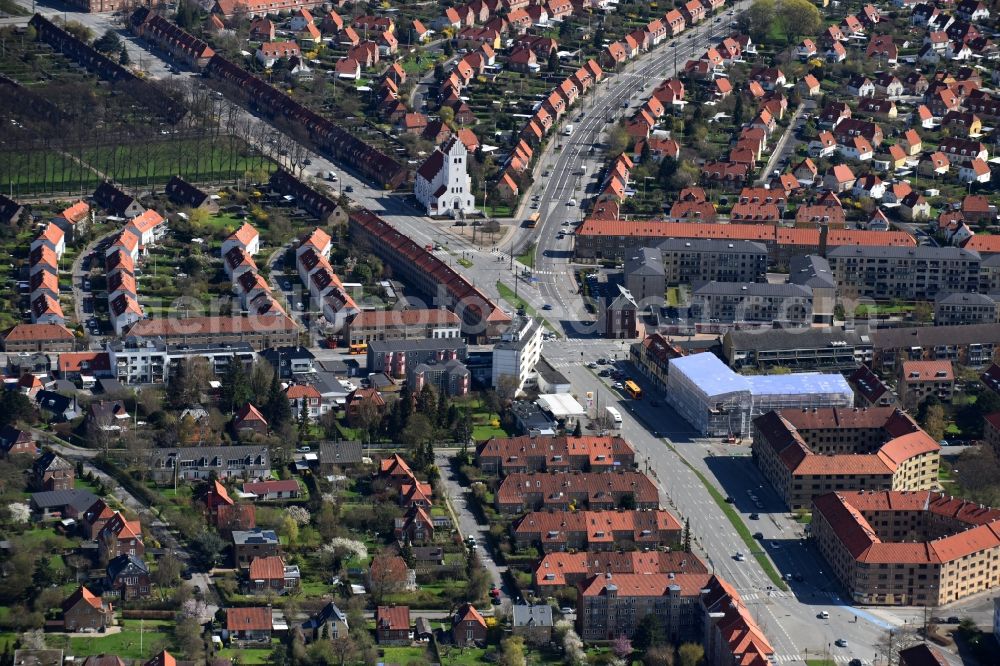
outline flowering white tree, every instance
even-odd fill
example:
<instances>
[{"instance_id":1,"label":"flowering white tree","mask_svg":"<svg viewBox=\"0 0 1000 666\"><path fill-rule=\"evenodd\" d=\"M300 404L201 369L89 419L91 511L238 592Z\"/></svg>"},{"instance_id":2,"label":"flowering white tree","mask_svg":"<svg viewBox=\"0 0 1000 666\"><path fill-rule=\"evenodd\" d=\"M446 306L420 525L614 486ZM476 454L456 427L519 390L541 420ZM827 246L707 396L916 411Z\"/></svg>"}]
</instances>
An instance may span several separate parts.
<instances>
[{"instance_id":1,"label":"flowering white tree","mask_svg":"<svg viewBox=\"0 0 1000 666\"><path fill-rule=\"evenodd\" d=\"M291 518L299 525L304 525L309 523L310 519L310 515L309 511L302 507L296 506L292 506L286 509L286 515Z\"/></svg>"},{"instance_id":2,"label":"flowering white tree","mask_svg":"<svg viewBox=\"0 0 1000 666\"><path fill-rule=\"evenodd\" d=\"M357 559L366 560L369 555L366 545L362 542L342 537L335 537L323 546L323 550L328 553L342 556L353 557Z\"/></svg>"},{"instance_id":3,"label":"flowering white tree","mask_svg":"<svg viewBox=\"0 0 1000 666\"><path fill-rule=\"evenodd\" d=\"M12 521L16 523L27 523L30 519L31 514L29 505L25 503L13 502L8 505L8 509Z\"/></svg>"}]
</instances>

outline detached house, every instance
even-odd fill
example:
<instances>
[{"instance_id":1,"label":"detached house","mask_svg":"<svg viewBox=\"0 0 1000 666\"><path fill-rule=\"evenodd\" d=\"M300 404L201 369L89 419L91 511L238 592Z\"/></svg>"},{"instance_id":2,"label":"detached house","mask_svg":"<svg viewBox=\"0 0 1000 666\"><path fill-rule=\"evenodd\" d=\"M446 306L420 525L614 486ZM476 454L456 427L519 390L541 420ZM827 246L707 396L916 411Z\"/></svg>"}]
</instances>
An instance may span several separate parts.
<instances>
[{"instance_id":1,"label":"detached house","mask_svg":"<svg viewBox=\"0 0 1000 666\"><path fill-rule=\"evenodd\" d=\"M248 608L227 608L225 629L231 642L241 645L264 644L269 645L271 641L271 634L273 629L272 612L270 607L252 607Z\"/></svg>"},{"instance_id":2,"label":"detached house","mask_svg":"<svg viewBox=\"0 0 1000 666\"><path fill-rule=\"evenodd\" d=\"M106 603L85 587L81 586L63 602L62 607L63 630L71 633L84 632L102 632L114 624L114 614L112 605Z\"/></svg>"}]
</instances>

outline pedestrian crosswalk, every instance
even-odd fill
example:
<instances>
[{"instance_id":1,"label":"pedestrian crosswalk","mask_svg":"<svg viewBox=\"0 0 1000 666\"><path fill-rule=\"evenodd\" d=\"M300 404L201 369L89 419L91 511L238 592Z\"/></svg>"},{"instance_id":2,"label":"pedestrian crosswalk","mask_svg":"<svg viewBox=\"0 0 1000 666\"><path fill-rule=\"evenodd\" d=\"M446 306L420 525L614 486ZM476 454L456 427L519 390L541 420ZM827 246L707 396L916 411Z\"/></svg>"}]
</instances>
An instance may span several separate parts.
<instances>
[{"instance_id":1,"label":"pedestrian crosswalk","mask_svg":"<svg viewBox=\"0 0 1000 666\"><path fill-rule=\"evenodd\" d=\"M802 664L806 663L807 659L815 659L817 658L824 659L828 657L819 653L809 655L793 654L774 654L771 658L772 663L779 664ZM854 657L847 655L841 655L829 655L829 657L835 664L849 664ZM869 662L861 660L862 664L868 666Z\"/></svg>"}]
</instances>

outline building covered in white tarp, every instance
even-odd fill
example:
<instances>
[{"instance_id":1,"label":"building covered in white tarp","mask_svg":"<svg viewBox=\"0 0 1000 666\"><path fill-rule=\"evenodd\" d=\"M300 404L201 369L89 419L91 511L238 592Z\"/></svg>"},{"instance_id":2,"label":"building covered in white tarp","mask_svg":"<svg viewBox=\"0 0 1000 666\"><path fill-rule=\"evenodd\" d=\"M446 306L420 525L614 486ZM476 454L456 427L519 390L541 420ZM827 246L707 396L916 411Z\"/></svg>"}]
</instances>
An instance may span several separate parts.
<instances>
[{"instance_id":1,"label":"building covered in white tarp","mask_svg":"<svg viewBox=\"0 0 1000 666\"><path fill-rule=\"evenodd\" d=\"M553 417L557 419L579 417L586 414L586 410L571 394L565 393L555 393L551 394L540 394L535 403L544 411L550 413Z\"/></svg>"},{"instance_id":2,"label":"building covered in white tarp","mask_svg":"<svg viewBox=\"0 0 1000 666\"><path fill-rule=\"evenodd\" d=\"M749 437L752 419L771 410L830 407L851 407L855 396L846 379L840 374L804 373L764 376L743 376L733 371L712 353L701 353L670 360L667 381L666 400L693 427L703 435Z\"/></svg>"}]
</instances>

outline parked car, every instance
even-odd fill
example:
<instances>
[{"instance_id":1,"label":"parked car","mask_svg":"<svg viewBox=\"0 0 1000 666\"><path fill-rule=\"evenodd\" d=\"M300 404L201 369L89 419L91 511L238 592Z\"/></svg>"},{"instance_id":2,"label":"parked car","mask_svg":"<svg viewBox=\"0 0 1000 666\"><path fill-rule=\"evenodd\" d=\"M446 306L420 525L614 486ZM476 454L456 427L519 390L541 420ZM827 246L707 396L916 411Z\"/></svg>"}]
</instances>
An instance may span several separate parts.
<instances>
[{"instance_id":1,"label":"parked car","mask_svg":"<svg viewBox=\"0 0 1000 666\"><path fill-rule=\"evenodd\" d=\"M751 513L749 516L750 520L759 520L759 514L757 513Z\"/></svg>"}]
</instances>

